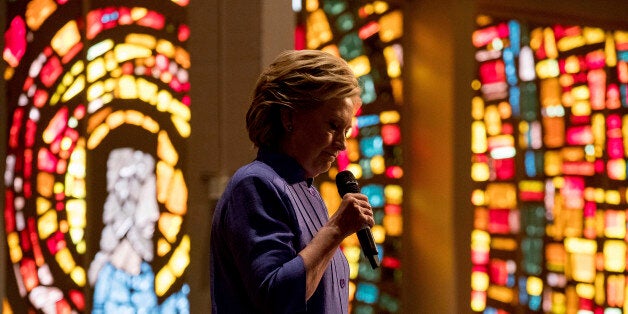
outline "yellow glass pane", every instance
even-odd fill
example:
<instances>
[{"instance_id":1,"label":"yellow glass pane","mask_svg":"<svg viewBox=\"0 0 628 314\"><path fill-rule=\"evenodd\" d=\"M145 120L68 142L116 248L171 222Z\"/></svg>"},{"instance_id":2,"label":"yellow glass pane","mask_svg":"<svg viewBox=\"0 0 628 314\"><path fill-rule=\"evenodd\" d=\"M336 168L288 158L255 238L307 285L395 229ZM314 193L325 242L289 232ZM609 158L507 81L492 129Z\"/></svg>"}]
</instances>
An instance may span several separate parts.
<instances>
[{"instance_id":1,"label":"yellow glass pane","mask_svg":"<svg viewBox=\"0 0 628 314\"><path fill-rule=\"evenodd\" d=\"M161 39L157 42L156 51L159 53L164 55L169 58L173 58L175 53L175 48L173 44L169 41L162 39Z\"/></svg>"},{"instance_id":2,"label":"yellow glass pane","mask_svg":"<svg viewBox=\"0 0 628 314\"><path fill-rule=\"evenodd\" d=\"M577 36L570 36L564 37L559 40L558 41L556 45L558 50L561 51L568 51L585 45L586 41L584 37L579 35L575 35Z\"/></svg>"},{"instance_id":3,"label":"yellow glass pane","mask_svg":"<svg viewBox=\"0 0 628 314\"><path fill-rule=\"evenodd\" d=\"M349 246L344 248L343 247L343 252L349 263L358 263L361 255L361 251L360 247L354 246Z\"/></svg>"},{"instance_id":4,"label":"yellow glass pane","mask_svg":"<svg viewBox=\"0 0 628 314\"><path fill-rule=\"evenodd\" d=\"M370 162L371 170L374 174L379 175L377 174L382 174L385 172L386 168L384 157L380 155L379 155L372 157Z\"/></svg>"},{"instance_id":5,"label":"yellow glass pane","mask_svg":"<svg viewBox=\"0 0 628 314\"><path fill-rule=\"evenodd\" d=\"M314 49L330 41L333 37L329 23L325 14L322 9L317 9L308 16L306 23L306 30L307 48Z\"/></svg>"},{"instance_id":6,"label":"yellow glass pane","mask_svg":"<svg viewBox=\"0 0 628 314\"><path fill-rule=\"evenodd\" d=\"M403 231L403 220L402 215L396 215L388 214L384 216L383 221L383 225L385 229L387 234L391 236L401 236L401 235Z\"/></svg>"},{"instance_id":7,"label":"yellow glass pane","mask_svg":"<svg viewBox=\"0 0 628 314\"><path fill-rule=\"evenodd\" d=\"M137 90L138 98L146 102L154 105L154 100L158 91L158 86L155 84L143 78L137 78L136 82L137 84Z\"/></svg>"},{"instance_id":8,"label":"yellow glass pane","mask_svg":"<svg viewBox=\"0 0 628 314\"><path fill-rule=\"evenodd\" d=\"M56 11L57 5L54 0L33 0L28 3L26 8L25 17L26 23L31 30L37 31L40 27L47 19L50 15Z\"/></svg>"},{"instance_id":9,"label":"yellow glass pane","mask_svg":"<svg viewBox=\"0 0 628 314\"><path fill-rule=\"evenodd\" d=\"M503 286L491 285L488 290L487 293L489 297L489 298L508 304L512 303L514 299L515 295L515 293L513 289Z\"/></svg>"},{"instance_id":10,"label":"yellow glass pane","mask_svg":"<svg viewBox=\"0 0 628 314\"><path fill-rule=\"evenodd\" d=\"M42 197L37 197L36 204L36 210L38 215L41 215L51 208L51 202L48 200Z\"/></svg>"},{"instance_id":11,"label":"yellow glass pane","mask_svg":"<svg viewBox=\"0 0 628 314\"><path fill-rule=\"evenodd\" d=\"M606 65L609 67L615 67L617 64L617 53L615 47L615 42L613 37L609 32L606 36L604 50L606 61Z\"/></svg>"},{"instance_id":12,"label":"yellow glass pane","mask_svg":"<svg viewBox=\"0 0 628 314\"><path fill-rule=\"evenodd\" d=\"M87 67L87 81L91 83L102 77L106 74L104 59L100 58L90 62ZM90 86L89 90L93 87L91 86Z\"/></svg>"},{"instance_id":13,"label":"yellow glass pane","mask_svg":"<svg viewBox=\"0 0 628 314\"><path fill-rule=\"evenodd\" d=\"M486 195L485 191L478 189L477 189L472 192L471 201L471 203L476 206L482 206L486 205Z\"/></svg>"},{"instance_id":14,"label":"yellow glass pane","mask_svg":"<svg viewBox=\"0 0 628 314\"><path fill-rule=\"evenodd\" d=\"M490 176L490 170L488 164L483 162L477 162L472 164L471 169L471 177L473 181L478 182L485 182L489 180Z\"/></svg>"},{"instance_id":15,"label":"yellow glass pane","mask_svg":"<svg viewBox=\"0 0 628 314\"><path fill-rule=\"evenodd\" d=\"M107 125L109 129L114 129L118 127L123 124L124 124L126 117L126 112L124 111L117 111L112 113L106 117L106 125Z\"/></svg>"},{"instance_id":16,"label":"yellow glass pane","mask_svg":"<svg viewBox=\"0 0 628 314\"><path fill-rule=\"evenodd\" d=\"M471 146L472 152L478 154L487 152L488 147L487 138L487 134L484 122L480 121L473 121L471 128L472 128L471 133Z\"/></svg>"},{"instance_id":17,"label":"yellow glass pane","mask_svg":"<svg viewBox=\"0 0 628 314\"><path fill-rule=\"evenodd\" d=\"M171 249L171 246L169 242L163 238L159 238L157 244L157 252L158 256L162 257L169 253Z\"/></svg>"},{"instance_id":18,"label":"yellow glass pane","mask_svg":"<svg viewBox=\"0 0 628 314\"><path fill-rule=\"evenodd\" d=\"M488 289L489 285L489 278L487 273L483 272L473 271L471 277L471 286L474 291L485 291Z\"/></svg>"},{"instance_id":19,"label":"yellow glass pane","mask_svg":"<svg viewBox=\"0 0 628 314\"><path fill-rule=\"evenodd\" d=\"M158 141L157 154L160 159L172 166L175 166L178 161L179 157L176 150L172 144L166 131L160 131L158 137Z\"/></svg>"},{"instance_id":20,"label":"yellow glass pane","mask_svg":"<svg viewBox=\"0 0 628 314\"><path fill-rule=\"evenodd\" d=\"M330 217L339 208L341 201L336 185L330 181L323 181L319 187L321 195L329 212Z\"/></svg>"},{"instance_id":21,"label":"yellow glass pane","mask_svg":"<svg viewBox=\"0 0 628 314\"><path fill-rule=\"evenodd\" d=\"M53 37L51 41L51 46L55 51L55 52L61 56L63 56L71 49L80 42L81 38L76 21L72 20L64 25Z\"/></svg>"},{"instance_id":22,"label":"yellow glass pane","mask_svg":"<svg viewBox=\"0 0 628 314\"><path fill-rule=\"evenodd\" d=\"M58 230L58 224L56 210L52 209L41 215L37 221L39 238L42 239L47 239L50 235Z\"/></svg>"},{"instance_id":23,"label":"yellow glass pane","mask_svg":"<svg viewBox=\"0 0 628 314\"><path fill-rule=\"evenodd\" d=\"M158 123L154 120L148 116L145 116L142 122L141 127L154 134L157 134L160 128Z\"/></svg>"},{"instance_id":24,"label":"yellow glass pane","mask_svg":"<svg viewBox=\"0 0 628 314\"><path fill-rule=\"evenodd\" d=\"M384 111L380 112L380 122L383 124L389 124L398 123L400 119L400 115L398 111Z\"/></svg>"},{"instance_id":25,"label":"yellow glass pane","mask_svg":"<svg viewBox=\"0 0 628 314\"><path fill-rule=\"evenodd\" d=\"M367 74L371 72L370 62L367 56L362 55L348 62L349 65L353 72L356 77L360 77Z\"/></svg>"},{"instance_id":26,"label":"yellow glass pane","mask_svg":"<svg viewBox=\"0 0 628 314\"><path fill-rule=\"evenodd\" d=\"M346 144L347 148L346 150L348 157L348 159L352 162L357 162L360 158L360 151L359 144L357 140L353 138L349 139L347 139Z\"/></svg>"},{"instance_id":27,"label":"yellow glass pane","mask_svg":"<svg viewBox=\"0 0 628 314\"><path fill-rule=\"evenodd\" d=\"M381 17L379 21L380 29L379 36L382 41L386 43L399 38L403 35L403 16L402 11L398 10L389 13Z\"/></svg>"},{"instance_id":28,"label":"yellow glass pane","mask_svg":"<svg viewBox=\"0 0 628 314\"><path fill-rule=\"evenodd\" d=\"M158 161L156 166L157 186L157 201L164 204L168 196L168 191L170 184L172 178L174 174L174 168L166 163L162 161Z\"/></svg>"},{"instance_id":29,"label":"yellow glass pane","mask_svg":"<svg viewBox=\"0 0 628 314\"><path fill-rule=\"evenodd\" d=\"M86 275L85 271L82 267L78 266L73 269L70 274L70 278L80 287L84 287L86 283Z\"/></svg>"},{"instance_id":30,"label":"yellow glass pane","mask_svg":"<svg viewBox=\"0 0 628 314\"><path fill-rule=\"evenodd\" d=\"M626 265L626 243L621 240L606 240L603 245L604 263L604 270L612 272L624 272Z\"/></svg>"},{"instance_id":31,"label":"yellow glass pane","mask_svg":"<svg viewBox=\"0 0 628 314\"><path fill-rule=\"evenodd\" d=\"M173 98L171 94L167 91L166 90L162 90L158 92L156 99L156 103L154 103L159 111L164 112L169 109L168 108Z\"/></svg>"},{"instance_id":32,"label":"yellow glass pane","mask_svg":"<svg viewBox=\"0 0 628 314\"><path fill-rule=\"evenodd\" d=\"M70 228L69 233L72 243L77 244L77 245L83 241L85 232L83 228L79 227L75 228ZM78 247L77 250L78 252Z\"/></svg>"},{"instance_id":33,"label":"yellow glass pane","mask_svg":"<svg viewBox=\"0 0 628 314\"><path fill-rule=\"evenodd\" d=\"M178 132L183 138L187 138L190 136L191 130L190 123L189 125L188 120L184 120L177 116L172 116L171 119L175 127L175 128Z\"/></svg>"},{"instance_id":34,"label":"yellow glass pane","mask_svg":"<svg viewBox=\"0 0 628 314\"><path fill-rule=\"evenodd\" d=\"M173 175L168 192L168 196L165 203L166 208L172 213L183 216L187 211L187 206L188 192L186 184L183 175L182 171L180 169L176 169Z\"/></svg>"},{"instance_id":35,"label":"yellow glass pane","mask_svg":"<svg viewBox=\"0 0 628 314\"><path fill-rule=\"evenodd\" d=\"M177 47L175 52L175 56L174 58L177 63L178 64L185 69L189 69L191 64L190 59L190 55L188 51L181 47Z\"/></svg>"},{"instance_id":36,"label":"yellow glass pane","mask_svg":"<svg viewBox=\"0 0 628 314\"><path fill-rule=\"evenodd\" d=\"M400 76L401 74L401 65L399 60L397 57L397 53L394 47L393 46L389 46L385 48L384 49L383 53L386 60L387 66L387 72L389 77L392 78L396 78Z\"/></svg>"},{"instance_id":37,"label":"yellow glass pane","mask_svg":"<svg viewBox=\"0 0 628 314\"><path fill-rule=\"evenodd\" d=\"M166 266L159 271L155 277L155 291L158 296L163 296L174 282L175 282L176 278L170 269Z\"/></svg>"},{"instance_id":38,"label":"yellow glass pane","mask_svg":"<svg viewBox=\"0 0 628 314\"><path fill-rule=\"evenodd\" d=\"M382 243L385 241L386 235L386 231L384 227L380 225L374 225L371 229L371 230L375 243Z\"/></svg>"},{"instance_id":39,"label":"yellow glass pane","mask_svg":"<svg viewBox=\"0 0 628 314\"><path fill-rule=\"evenodd\" d=\"M144 118L144 114L139 111L135 110L127 110L125 113L125 122L128 124L136 125L138 126L142 124Z\"/></svg>"},{"instance_id":40,"label":"yellow glass pane","mask_svg":"<svg viewBox=\"0 0 628 314\"><path fill-rule=\"evenodd\" d=\"M402 187L398 185L394 185L390 184L391 185L386 185L384 188L384 193L387 205L388 204L394 205L398 205L402 204L403 196L403 191Z\"/></svg>"},{"instance_id":41,"label":"yellow glass pane","mask_svg":"<svg viewBox=\"0 0 628 314\"><path fill-rule=\"evenodd\" d=\"M88 149L93 149L99 145L102 140L106 137L110 129L109 128L106 124L102 124L95 128L95 129L89 137L87 145Z\"/></svg>"},{"instance_id":42,"label":"yellow glass pane","mask_svg":"<svg viewBox=\"0 0 628 314\"><path fill-rule=\"evenodd\" d=\"M124 75L119 79L117 91L117 96L122 99L133 99L138 98L138 92L134 77L130 75Z\"/></svg>"},{"instance_id":43,"label":"yellow glass pane","mask_svg":"<svg viewBox=\"0 0 628 314\"><path fill-rule=\"evenodd\" d=\"M174 243L181 229L181 225L183 220L181 216L165 212L163 212L160 216L158 223L158 227L160 231L167 241L171 243Z\"/></svg>"},{"instance_id":44,"label":"yellow glass pane","mask_svg":"<svg viewBox=\"0 0 628 314\"><path fill-rule=\"evenodd\" d=\"M491 183L487 185L486 192L487 201L490 208L495 208L512 209L516 208L517 200L517 194L515 185L510 183Z\"/></svg>"},{"instance_id":45,"label":"yellow glass pane","mask_svg":"<svg viewBox=\"0 0 628 314\"><path fill-rule=\"evenodd\" d=\"M519 246L517 241L511 238L503 238L495 237L491 239L490 248L494 250L505 251L515 251Z\"/></svg>"},{"instance_id":46,"label":"yellow glass pane","mask_svg":"<svg viewBox=\"0 0 628 314\"><path fill-rule=\"evenodd\" d=\"M535 296L539 296L542 294L543 288L543 280L537 277L532 276L527 278L526 291L527 289L528 294Z\"/></svg>"},{"instance_id":47,"label":"yellow glass pane","mask_svg":"<svg viewBox=\"0 0 628 314\"><path fill-rule=\"evenodd\" d=\"M72 199L67 201L66 206L66 214L69 225L72 228L86 228L86 204L85 200L79 199Z\"/></svg>"},{"instance_id":48,"label":"yellow glass pane","mask_svg":"<svg viewBox=\"0 0 628 314\"><path fill-rule=\"evenodd\" d=\"M558 62L554 59L544 59L546 60L539 61L536 66L536 70L537 74L540 79L544 79L556 77L560 74L559 69Z\"/></svg>"},{"instance_id":49,"label":"yellow glass pane","mask_svg":"<svg viewBox=\"0 0 628 314\"><path fill-rule=\"evenodd\" d=\"M167 105L167 111L177 116L186 121L189 121L191 117L191 113L190 108L179 101L179 100L172 98L168 104Z\"/></svg>"},{"instance_id":50,"label":"yellow glass pane","mask_svg":"<svg viewBox=\"0 0 628 314\"><path fill-rule=\"evenodd\" d=\"M7 242L9 249L9 253L11 261L14 264L18 263L22 258L23 256L20 244L19 243L19 236L16 232L12 232L8 234L7 235Z\"/></svg>"},{"instance_id":51,"label":"yellow glass pane","mask_svg":"<svg viewBox=\"0 0 628 314\"><path fill-rule=\"evenodd\" d=\"M129 60L148 57L152 55L152 50L148 48L143 47L139 45L122 43L115 46L114 50L116 62L121 63Z\"/></svg>"},{"instance_id":52,"label":"yellow glass pane","mask_svg":"<svg viewBox=\"0 0 628 314\"><path fill-rule=\"evenodd\" d=\"M75 262L71 254L71 253L67 247L64 248L60 250L59 250L55 256L55 258L59 266L66 274L70 274L70 273L76 266Z\"/></svg>"},{"instance_id":53,"label":"yellow glass pane","mask_svg":"<svg viewBox=\"0 0 628 314\"><path fill-rule=\"evenodd\" d=\"M131 19L132 17L133 21L137 21L145 17L148 11L146 8L138 7L133 7L131 11Z\"/></svg>"},{"instance_id":54,"label":"yellow glass pane","mask_svg":"<svg viewBox=\"0 0 628 314\"><path fill-rule=\"evenodd\" d=\"M114 47L114 41L110 39L106 39L93 45L87 49L87 53L86 57L88 61L94 60L96 58L103 55L104 54L109 51Z\"/></svg>"},{"instance_id":55,"label":"yellow glass pane","mask_svg":"<svg viewBox=\"0 0 628 314\"><path fill-rule=\"evenodd\" d=\"M550 59L556 59L558 56L558 50L556 46L556 44L555 35L552 28L548 27L547 27L543 29L543 42L547 56Z\"/></svg>"},{"instance_id":56,"label":"yellow glass pane","mask_svg":"<svg viewBox=\"0 0 628 314\"><path fill-rule=\"evenodd\" d=\"M85 78L83 75L79 75L73 83L62 96L61 99L63 102L67 102L82 91L84 90L85 86Z\"/></svg>"},{"instance_id":57,"label":"yellow glass pane","mask_svg":"<svg viewBox=\"0 0 628 314\"><path fill-rule=\"evenodd\" d=\"M86 95L87 95L87 99L88 101L92 101L98 98L104 94L105 92L105 87L104 83L99 81L100 82L95 82L88 87ZM88 68L89 69L89 65Z\"/></svg>"},{"instance_id":58,"label":"yellow glass pane","mask_svg":"<svg viewBox=\"0 0 628 314\"><path fill-rule=\"evenodd\" d=\"M131 33L126 36L125 41L126 43L144 47L151 50L155 48L157 42L155 37L149 34Z\"/></svg>"}]
</instances>

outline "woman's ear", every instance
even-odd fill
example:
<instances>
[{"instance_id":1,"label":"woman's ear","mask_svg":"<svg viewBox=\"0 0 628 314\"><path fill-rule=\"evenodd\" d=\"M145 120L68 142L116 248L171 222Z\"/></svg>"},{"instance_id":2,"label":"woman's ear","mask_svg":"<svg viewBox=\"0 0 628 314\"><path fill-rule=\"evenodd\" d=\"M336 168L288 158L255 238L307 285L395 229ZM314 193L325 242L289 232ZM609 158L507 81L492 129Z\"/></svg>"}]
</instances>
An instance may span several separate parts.
<instances>
[{"instance_id":1,"label":"woman's ear","mask_svg":"<svg viewBox=\"0 0 628 314\"><path fill-rule=\"evenodd\" d=\"M282 108L280 112L281 112L281 119L283 127L286 133L289 133L293 131L293 111L290 109L284 109Z\"/></svg>"}]
</instances>

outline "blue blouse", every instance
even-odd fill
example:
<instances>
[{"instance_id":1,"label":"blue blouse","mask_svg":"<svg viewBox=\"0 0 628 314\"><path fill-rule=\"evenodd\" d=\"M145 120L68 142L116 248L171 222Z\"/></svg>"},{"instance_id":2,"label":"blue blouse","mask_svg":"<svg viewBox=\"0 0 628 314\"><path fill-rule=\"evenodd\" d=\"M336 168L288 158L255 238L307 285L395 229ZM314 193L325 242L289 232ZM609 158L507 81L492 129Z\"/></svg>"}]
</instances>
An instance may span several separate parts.
<instances>
[{"instance_id":1,"label":"blue blouse","mask_svg":"<svg viewBox=\"0 0 628 314\"><path fill-rule=\"evenodd\" d=\"M304 169L292 158L260 149L256 160L238 170L231 179L217 205L213 218L210 247L212 313L348 313L348 264L342 252L338 249L312 297L305 302L306 273L303 260L298 254L312 239L317 232L328 220L328 211L318 191L312 184L312 179L306 178Z\"/></svg>"}]
</instances>

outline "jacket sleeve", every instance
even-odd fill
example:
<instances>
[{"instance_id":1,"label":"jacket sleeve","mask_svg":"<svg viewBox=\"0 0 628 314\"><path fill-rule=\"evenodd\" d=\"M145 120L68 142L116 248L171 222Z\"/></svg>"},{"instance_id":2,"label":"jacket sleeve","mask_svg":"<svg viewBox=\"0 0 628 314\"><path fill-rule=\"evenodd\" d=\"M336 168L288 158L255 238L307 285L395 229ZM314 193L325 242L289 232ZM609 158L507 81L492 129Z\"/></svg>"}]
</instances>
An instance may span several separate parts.
<instances>
[{"instance_id":1,"label":"jacket sleeve","mask_svg":"<svg viewBox=\"0 0 628 314\"><path fill-rule=\"evenodd\" d=\"M228 201L228 209L223 215L224 238L235 261L237 270L245 286L246 292L257 307L268 313L296 313L306 311L305 291L306 281L305 265L299 254L299 230L289 202L279 187L260 177L247 177L236 184Z\"/></svg>"}]
</instances>

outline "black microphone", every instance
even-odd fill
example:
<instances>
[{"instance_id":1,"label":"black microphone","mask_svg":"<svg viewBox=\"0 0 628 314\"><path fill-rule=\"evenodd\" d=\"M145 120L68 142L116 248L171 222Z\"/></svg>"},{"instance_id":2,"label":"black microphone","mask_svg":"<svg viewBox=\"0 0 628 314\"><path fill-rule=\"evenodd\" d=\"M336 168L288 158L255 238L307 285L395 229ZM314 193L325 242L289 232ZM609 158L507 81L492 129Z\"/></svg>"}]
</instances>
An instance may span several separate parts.
<instances>
[{"instance_id":1,"label":"black microphone","mask_svg":"<svg viewBox=\"0 0 628 314\"><path fill-rule=\"evenodd\" d=\"M373 236L369 227L365 226L357 232L357 236L361 245L363 253L368 259L373 269L377 268L380 262L379 260L378 253ZM360 193L360 189L356 179L350 170L345 170L338 173L336 177L336 183L340 196L342 197L347 193Z\"/></svg>"}]
</instances>

